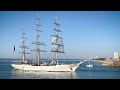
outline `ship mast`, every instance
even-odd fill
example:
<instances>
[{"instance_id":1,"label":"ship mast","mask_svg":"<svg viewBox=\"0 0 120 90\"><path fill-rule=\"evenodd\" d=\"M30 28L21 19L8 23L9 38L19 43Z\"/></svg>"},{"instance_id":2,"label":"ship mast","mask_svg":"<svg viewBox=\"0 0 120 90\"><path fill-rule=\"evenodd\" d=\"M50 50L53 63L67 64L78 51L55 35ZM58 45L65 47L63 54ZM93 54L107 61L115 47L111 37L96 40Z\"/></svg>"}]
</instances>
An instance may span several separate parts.
<instances>
[{"instance_id":1,"label":"ship mast","mask_svg":"<svg viewBox=\"0 0 120 90\"><path fill-rule=\"evenodd\" d=\"M24 62L26 58L26 54L30 54L31 53L27 53L26 50L27 49L29 49L28 46L25 46L25 39L28 39L26 38L25 38L25 34L27 34L23 32L24 28L24 26L23 26L21 34L22 34L21 40L22 44L22 45L19 46L19 48L22 48L22 52L18 52L21 53L22 53L23 62Z\"/></svg>"},{"instance_id":2,"label":"ship mast","mask_svg":"<svg viewBox=\"0 0 120 90\"><path fill-rule=\"evenodd\" d=\"M63 38L58 35L59 34L57 33L62 31L60 30L59 29L60 24L58 22L57 17L56 15L56 19L54 25L55 23L55 29L54 27L55 33L55 35L52 35L52 47L53 47L51 51L52 52L56 53L55 54L55 59L58 66L58 58L59 58L58 54L60 53L64 53L64 47L63 42Z\"/></svg>"},{"instance_id":3,"label":"ship mast","mask_svg":"<svg viewBox=\"0 0 120 90\"><path fill-rule=\"evenodd\" d=\"M36 35L36 42L31 43L36 45L36 49L31 51L35 51L36 53L36 58L38 62L38 67L40 64L40 60L41 56L40 58L40 52L47 52L43 50L41 50L40 45L44 45L45 47L45 43L39 41L41 40L39 40L40 36L39 33L42 32L40 29L41 24L40 26L39 21L40 19L38 17L38 13L36 18L35 18L37 22L36 22L35 26L36 24L36 29L35 29L37 34Z\"/></svg>"}]
</instances>

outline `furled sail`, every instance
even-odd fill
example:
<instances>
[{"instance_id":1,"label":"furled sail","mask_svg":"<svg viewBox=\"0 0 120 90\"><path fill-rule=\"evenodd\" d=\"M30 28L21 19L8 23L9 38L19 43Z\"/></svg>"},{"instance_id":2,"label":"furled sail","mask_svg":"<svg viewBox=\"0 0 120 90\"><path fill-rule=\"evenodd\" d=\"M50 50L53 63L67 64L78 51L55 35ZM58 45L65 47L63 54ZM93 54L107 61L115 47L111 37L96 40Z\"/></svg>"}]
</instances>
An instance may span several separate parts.
<instances>
[{"instance_id":1,"label":"furled sail","mask_svg":"<svg viewBox=\"0 0 120 90\"><path fill-rule=\"evenodd\" d=\"M55 44L59 45L63 45L63 38L53 35L51 36L53 36L52 39L52 44L54 44L57 45Z\"/></svg>"},{"instance_id":2,"label":"furled sail","mask_svg":"<svg viewBox=\"0 0 120 90\"><path fill-rule=\"evenodd\" d=\"M63 46L59 46L59 52L64 53L64 46L62 45Z\"/></svg>"},{"instance_id":3,"label":"furled sail","mask_svg":"<svg viewBox=\"0 0 120 90\"><path fill-rule=\"evenodd\" d=\"M57 52L58 50L58 45L52 45L52 50L53 52Z\"/></svg>"}]
</instances>

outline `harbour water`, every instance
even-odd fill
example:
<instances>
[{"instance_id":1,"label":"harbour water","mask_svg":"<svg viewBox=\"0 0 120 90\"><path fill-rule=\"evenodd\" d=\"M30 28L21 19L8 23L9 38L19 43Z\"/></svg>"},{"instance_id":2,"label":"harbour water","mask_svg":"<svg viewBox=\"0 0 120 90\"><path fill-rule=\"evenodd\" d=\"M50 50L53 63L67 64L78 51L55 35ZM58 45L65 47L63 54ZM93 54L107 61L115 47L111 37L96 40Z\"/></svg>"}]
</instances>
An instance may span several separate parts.
<instances>
[{"instance_id":1,"label":"harbour water","mask_svg":"<svg viewBox=\"0 0 120 90\"><path fill-rule=\"evenodd\" d=\"M14 70L11 66L11 64L12 60L10 59L0 59L0 79L120 79L120 67L109 67L103 66L95 62L90 62L95 66L91 68L86 67L87 62L78 67L76 71L74 72L46 72L40 71L42 72L38 71L28 71ZM77 63L81 60L61 60L58 62L63 63Z\"/></svg>"}]
</instances>

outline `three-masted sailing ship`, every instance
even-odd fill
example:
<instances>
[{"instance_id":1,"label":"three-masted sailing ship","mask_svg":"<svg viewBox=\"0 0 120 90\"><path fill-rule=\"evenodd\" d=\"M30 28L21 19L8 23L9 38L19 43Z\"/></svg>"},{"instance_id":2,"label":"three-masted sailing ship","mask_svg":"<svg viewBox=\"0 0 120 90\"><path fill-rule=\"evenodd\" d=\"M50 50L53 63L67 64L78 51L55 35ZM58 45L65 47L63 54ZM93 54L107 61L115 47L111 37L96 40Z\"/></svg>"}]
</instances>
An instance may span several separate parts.
<instances>
[{"instance_id":1,"label":"three-masted sailing ship","mask_svg":"<svg viewBox=\"0 0 120 90\"><path fill-rule=\"evenodd\" d=\"M14 63L11 64L14 69L26 70L41 71L48 71L52 72L59 71L75 71L80 65L81 64L85 62L81 62L72 64L65 64L59 63L59 53L64 53L64 51L63 38L59 36L59 34L58 33L62 31L60 30L59 29L60 24L58 22L57 17L56 19L54 25L55 23L55 27L54 29L55 33L56 34L52 35L52 48L51 52L53 52L55 56L55 59L50 63L49 64L45 63L44 64L42 63L41 62L40 52L47 52L43 50L41 50L40 45L45 45L45 43L41 42L40 43L39 37L39 33L41 32L40 28L41 24L40 26L39 21L40 20L37 15L36 19L37 21L36 26L37 26L36 30L37 34L36 37L36 41L32 43L36 45L36 49L35 50L31 50L31 51L35 51L36 53L36 57L37 61L36 59L37 62L30 62L26 61L25 63L25 54L28 54L26 53L25 52L25 48L27 48L24 44L24 42L26 41L22 40L23 44L22 49L23 47L22 55L23 53L23 62L21 63L16 64ZM24 37L24 32L23 34L23 39Z\"/></svg>"}]
</instances>

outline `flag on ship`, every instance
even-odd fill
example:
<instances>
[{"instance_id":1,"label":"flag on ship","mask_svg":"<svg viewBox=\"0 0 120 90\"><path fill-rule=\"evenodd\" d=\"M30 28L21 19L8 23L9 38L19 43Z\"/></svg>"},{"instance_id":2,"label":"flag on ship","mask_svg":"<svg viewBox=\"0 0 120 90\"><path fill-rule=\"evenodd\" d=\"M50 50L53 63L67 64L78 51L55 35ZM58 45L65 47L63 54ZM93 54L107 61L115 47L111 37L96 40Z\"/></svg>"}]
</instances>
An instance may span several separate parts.
<instances>
[{"instance_id":1,"label":"flag on ship","mask_svg":"<svg viewBox=\"0 0 120 90\"><path fill-rule=\"evenodd\" d=\"M14 50L13 53L15 50L15 44L14 46Z\"/></svg>"}]
</instances>

